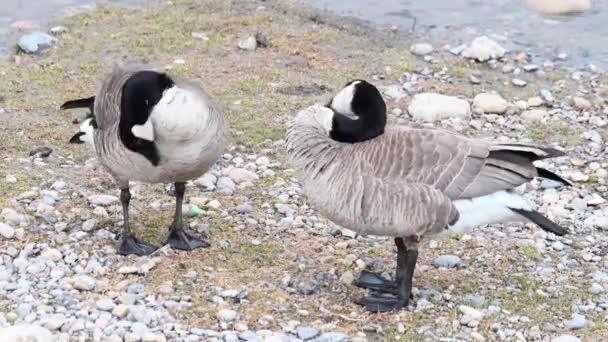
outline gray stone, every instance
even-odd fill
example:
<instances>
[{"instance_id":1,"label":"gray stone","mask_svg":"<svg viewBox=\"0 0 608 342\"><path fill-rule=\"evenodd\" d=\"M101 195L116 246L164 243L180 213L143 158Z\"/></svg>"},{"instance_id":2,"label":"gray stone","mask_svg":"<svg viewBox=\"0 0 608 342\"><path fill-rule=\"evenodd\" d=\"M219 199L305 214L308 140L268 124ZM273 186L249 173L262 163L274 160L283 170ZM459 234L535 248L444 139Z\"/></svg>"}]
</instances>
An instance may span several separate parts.
<instances>
[{"instance_id":1,"label":"gray stone","mask_svg":"<svg viewBox=\"0 0 608 342\"><path fill-rule=\"evenodd\" d=\"M119 201L118 197L110 195L92 195L87 198L90 203L96 205L104 206L108 206L115 203Z\"/></svg>"},{"instance_id":2,"label":"gray stone","mask_svg":"<svg viewBox=\"0 0 608 342\"><path fill-rule=\"evenodd\" d=\"M9 342L10 341L26 341L39 342L54 341L55 339L52 334L49 330L38 325L32 324L20 324L4 328L0 328L0 335L3 341Z\"/></svg>"},{"instance_id":3,"label":"gray stone","mask_svg":"<svg viewBox=\"0 0 608 342\"><path fill-rule=\"evenodd\" d=\"M8 225L9 224L1 223L0 221L0 236L1 236L6 239L12 239L15 235L15 229Z\"/></svg>"},{"instance_id":4,"label":"gray stone","mask_svg":"<svg viewBox=\"0 0 608 342\"><path fill-rule=\"evenodd\" d=\"M442 255L438 257L434 260L434 265L439 268L441 267L446 268L453 268L457 267L461 265L461 260L458 256L452 255Z\"/></svg>"},{"instance_id":5,"label":"gray stone","mask_svg":"<svg viewBox=\"0 0 608 342\"><path fill-rule=\"evenodd\" d=\"M247 38L238 42L238 47L242 50L247 50L251 51L256 50L257 46L257 41L255 37L251 36Z\"/></svg>"},{"instance_id":6,"label":"gray stone","mask_svg":"<svg viewBox=\"0 0 608 342\"><path fill-rule=\"evenodd\" d=\"M606 273L598 270L593 273L593 280L597 282L608 282L608 273Z\"/></svg>"},{"instance_id":7,"label":"gray stone","mask_svg":"<svg viewBox=\"0 0 608 342\"><path fill-rule=\"evenodd\" d=\"M101 299L97 300L96 305L97 309L104 311L111 311L114 309L115 305L112 299L108 298L99 298Z\"/></svg>"},{"instance_id":8,"label":"gray stone","mask_svg":"<svg viewBox=\"0 0 608 342\"><path fill-rule=\"evenodd\" d=\"M29 54L39 54L44 50L49 48L55 45L58 40L54 37L46 33L40 32L32 32L25 35L21 36L18 42L18 45L21 50Z\"/></svg>"},{"instance_id":9,"label":"gray stone","mask_svg":"<svg viewBox=\"0 0 608 342\"><path fill-rule=\"evenodd\" d=\"M350 340L349 336L345 334L337 332L329 332L323 334L315 340L317 341L315 342L341 342Z\"/></svg>"},{"instance_id":10,"label":"gray stone","mask_svg":"<svg viewBox=\"0 0 608 342\"><path fill-rule=\"evenodd\" d=\"M571 330L581 329L585 327L587 323L585 316L578 314L573 314L571 320L567 321L565 324L566 328L567 328Z\"/></svg>"},{"instance_id":11,"label":"gray stone","mask_svg":"<svg viewBox=\"0 0 608 342\"><path fill-rule=\"evenodd\" d=\"M222 309L224 310L220 310L217 314L218 319L222 322L230 322L234 321L239 317L238 312L237 312L233 310L226 309Z\"/></svg>"},{"instance_id":12,"label":"gray stone","mask_svg":"<svg viewBox=\"0 0 608 342\"><path fill-rule=\"evenodd\" d=\"M80 275L73 278L73 284L74 288L75 288L82 291L90 291L94 289L96 285L96 280L86 275Z\"/></svg>"},{"instance_id":13,"label":"gray stone","mask_svg":"<svg viewBox=\"0 0 608 342\"><path fill-rule=\"evenodd\" d=\"M90 232L94 230L95 230L97 222L96 219L89 219L82 224L82 230L86 232Z\"/></svg>"},{"instance_id":14,"label":"gray stone","mask_svg":"<svg viewBox=\"0 0 608 342\"><path fill-rule=\"evenodd\" d=\"M217 191L220 193L224 195L232 195L236 189L236 185L234 181L231 178L227 177L220 177L217 182Z\"/></svg>"},{"instance_id":15,"label":"gray stone","mask_svg":"<svg viewBox=\"0 0 608 342\"><path fill-rule=\"evenodd\" d=\"M435 93L422 93L414 96L408 107L408 111L414 119L430 122L451 118L469 119L471 115L471 109L469 103L466 101L456 97L443 95Z\"/></svg>"},{"instance_id":16,"label":"gray stone","mask_svg":"<svg viewBox=\"0 0 608 342\"><path fill-rule=\"evenodd\" d=\"M247 203L245 204L243 204L236 207L236 211L240 214L245 214L250 213L253 209L252 205Z\"/></svg>"},{"instance_id":17,"label":"gray stone","mask_svg":"<svg viewBox=\"0 0 608 342\"><path fill-rule=\"evenodd\" d=\"M496 42L486 36L482 36L474 39L471 44L462 51L461 56L468 58L475 59L481 62L487 61L491 59L496 59L505 56L506 50Z\"/></svg>"},{"instance_id":18,"label":"gray stone","mask_svg":"<svg viewBox=\"0 0 608 342\"><path fill-rule=\"evenodd\" d=\"M577 337L570 335L561 335L552 339L551 338L551 342L581 342L581 340Z\"/></svg>"},{"instance_id":19,"label":"gray stone","mask_svg":"<svg viewBox=\"0 0 608 342\"><path fill-rule=\"evenodd\" d=\"M47 317L47 318L42 321L45 323L43 323L45 327L51 330L57 330L61 328L66 322L66 317L62 314L52 314Z\"/></svg>"},{"instance_id":20,"label":"gray stone","mask_svg":"<svg viewBox=\"0 0 608 342\"><path fill-rule=\"evenodd\" d=\"M512 84L518 87L525 87L527 84L527 82L523 80L517 78L513 78L515 79L512 79Z\"/></svg>"},{"instance_id":21,"label":"gray stone","mask_svg":"<svg viewBox=\"0 0 608 342\"><path fill-rule=\"evenodd\" d=\"M315 337L319 334L319 330L315 328L311 327L298 327L296 331L297 333L298 338L299 338L306 341L311 339Z\"/></svg>"},{"instance_id":22,"label":"gray stone","mask_svg":"<svg viewBox=\"0 0 608 342\"><path fill-rule=\"evenodd\" d=\"M415 55L422 56L427 55L433 52L433 47L431 44L427 43L419 43L412 45L410 48L411 53Z\"/></svg>"},{"instance_id":23,"label":"gray stone","mask_svg":"<svg viewBox=\"0 0 608 342\"><path fill-rule=\"evenodd\" d=\"M238 336L241 340L248 341L258 341L258 339L257 335L254 331L248 330L240 333Z\"/></svg>"}]
</instances>

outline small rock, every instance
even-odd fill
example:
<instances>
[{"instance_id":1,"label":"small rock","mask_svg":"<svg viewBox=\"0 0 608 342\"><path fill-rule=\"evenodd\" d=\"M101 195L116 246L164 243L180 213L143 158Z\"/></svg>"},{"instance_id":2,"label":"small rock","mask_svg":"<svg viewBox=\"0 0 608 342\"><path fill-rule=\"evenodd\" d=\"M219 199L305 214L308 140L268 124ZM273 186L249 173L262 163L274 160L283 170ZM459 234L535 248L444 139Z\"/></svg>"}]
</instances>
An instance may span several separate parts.
<instances>
[{"instance_id":1,"label":"small rock","mask_svg":"<svg viewBox=\"0 0 608 342\"><path fill-rule=\"evenodd\" d=\"M246 214L250 213L253 209L252 205L247 203L248 204L243 204L236 207L236 211L240 214Z\"/></svg>"},{"instance_id":2,"label":"small rock","mask_svg":"<svg viewBox=\"0 0 608 342\"><path fill-rule=\"evenodd\" d=\"M66 27L62 26L54 26L48 31L52 34L55 35L59 35L64 33L68 31L68 30Z\"/></svg>"},{"instance_id":3,"label":"small rock","mask_svg":"<svg viewBox=\"0 0 608 342\"><path fill-rule=\"evenodd\" d=\"M257 46L257 41L255 37L251 36L247 38L238 42L238 47L242 50L246 50L251 51L256 50Z\"/></svg>"},{"instance_id":4,"label":"small rock","mask_svg":"<svg viewBox=\"0 0 608 342\"><path fill-rule=\"evenodd\" d=\"M26 53L31 54L38 54L47 49L53 46L57 43L58 39L46 33L40 32L31 32L19 38L18 44L19 48Z\"/></svg>"},{"instance_id":5,"label":"small rock","mask_svg":"<svg viewBox=\"0 0 608 342\"><path fill-rule=\"evenodd\" d=\"M508 102L499 95L495 94L487 93L482 93L477 95L474 99L473 103L473 107L477 108L481 110L485 113L491 113L502 114L507 110L508 106Z\"/></svg>"},{"instance_id":6,"label":"small rock","mask_svg":"<svg viewBox=\"0 0 608 342\"><path fill-rule=\"evenodd\" d=\"M319 334L319 330L315 328L309 327L298 327L296 331L297 333L298 338L299 338L304 341L309 340L315 337Z\"/></svg>"},{"instance_id":7,"label":"small rock","mask_svg":"<svg viewBox=\"0 0 608 342\"><path fill-rule=\"evenodd\" d=\"M221 203L217 200L212 200L206 205L210 208L215 209L219 209L221 207Z\"/></svg>"},{"instance_id":8,"label":"small rock","mask_svg":"<svg viewBox=\"0 0 608 342\"><path fill-rule=\"evenodd\" d=\"M96 285L96 280L86 275L80 275L73 278L73 284L74 288L75 288L82 291L89 291L94 289Z\"/></svg>"},{"instance_id":9,"label":"small rock","mask_svg":"<svg viewBox=\"0 0 608 342\"><path fill-rule=\"evenodd\" d=\"M92 195L87 198L90 203L96 205L104 206L108 206L115 203L119 201L118 197L110 195Z\"/></svg>"},{"instance_id":10,"label":"small rock","mask_svg":"<svg viewBox=\"0 0 608 342\"><path fill-rule=\"evenodd\" d=\"M524 120L532 122L539 122L543 120L546 115L547 117L547 111L539 109L533 109L531 110L527 110L521 113L520 117Z\"/></svg>"},{"instance_id":11,"label":"small rock","mask_svg":"<svg viewBox=\"0 0 608 342\"><path fill-rule=\"evenodd\" d=\"M551 338L551 342L581 342L581 340L577 337L570 335L561 335L552 339Z\"/></svg>"},{"instance_id":12,"label":"small rock","mask_svg":"<svg viewBox=\"0 0 608 342\"><path fill-rule=\"evenodd\" d=\"M227 195L232 195L236 189L236 185L232 179L228 177L220 177L217 182L217 190L220 194Z\"/></svg>"},{"instance_id":13,"label":"small rock","mask_svg":"<svg viewBox=\"0 0 608 342\"><path fill-rule=\"evenodd\" d=\"M55 262L62 260L63 256L59 250L52 248L48 248L50 249L46 249L42 252L41 253L41 257L48 260Z\"/></svg>"},{"instance_id":14,"label":"small rock","mask_svg":"<svg viewBox=\"0 0 608 342\"><path fill-rule=\"evenodd\" d=\"M104 311L112 311L115 307L116 306L111 298L102 298L98 300L97 299L96 305L97 309Z\"/></svg>"},{"instance_id":15,"label":"small rock","mask_svg":"<svg viewBox=\"0 0 608 342\"><path fill-rule=\"evenodd\" d=\"M462 56L468 58L477 60L481 62L487 61L491 59L497 59L505 56L506 50L496 42L486 36L482 36L474 39L471 44L462 51Z\"/></svg>"},{"instance_id":16,"label":"small rock","mask_svg":"<svg viewBox=\"0 0 608 342\"><path fill-rule=\"evenodd\" d=\"M97 222L96 219L89 219L82 224L82 230L86 232L90 232L94 230L95 230Z\"/></svg>"},{"instance_id":17,"label":"small rock","mask_svg":"<svg viewBox=\"0 0 608 342\"><path fill-rule=\"evenodd\" d=\"M529 72L534 72L538 70L539 68L539 66L535 64L527 64L522 67L524 71Z\"/></svg>"},{"instance_id":18,"label":"small rock","mask_svg":"<svg viewBox=\"0 0 608 342\"><path fill-rule=\"evenodd\" d=\"M15 176L11 175L7 175L5 178L6 183L11 184L15 184L17 182L17 178Z\"/></svg>"},{"instance_id":19,"label":"small rock","mask_svg":"<svg viewBox=\"0 0 608 342\"><path fill-rule=\"evenodd\" d=\"M259 32L255 34L255 38L257 45L257 47L262 48L268 48L272 45L270 41L263 33Z\"/></svg>"},{"instance_id":20,"label":"small rock","mask_svg":"<svg viewBox=\"0 0 608 342\"><path fill-rule=\"evenodd\" d=\"M269 158L265 157L266 156L262 156L256 159L256 165L261 166L267 166L271 163L270 162Z\"/></svg>"},{"instance_id":21,"label":"small rock","mask_svg":"<svg viewBox=\"0 0 608 342\"><path fill-rule=\"evenodd\" d=\"M219 311L217 315L218 319L222 322L230 322L235 321L238 317L239 316L237 312L233 310L225 309Z\"/></svg>"},{"instance_id":22,"label":"small rock","mask_svg":"<svg viewBox=\"0 0 608 342\"><path fill-rule=\"evenodd\" d=\"M567 321L565 324L567 329L573 330L580 329L584 328L587 324L587 322L585 316L578 314L573 314L571 320Z\"/></svg>"},{"instance_id":23,"label":"small rock","mask_svg":"<svg viewBox=\"0 0 608 342\"><path fill-rule=\"evenodd\" d=\"M29 155L30 157L43 158L47 158L53 151L51 148L47 147L40 147L30 151Z\"/></svg>"},{"instance_id":24,"label":"small rock","mask_svg":"<svg viewBox=\"0 0 608 342\"><path fill-rule=\"evenodd\" d=\"M515 79L512 79L512 84L518 87L525 87L527 84L527 82L523 80L517 78L513 78Z\"/></svg>"},{"instance_id":25,"label":"small rock","mask_svg":"<svg viewBox=\"0 0 608 342\"><path fill-rule=\"evenodd\" d=\"M229 170L224 174L232 179L235 183L239 184L247 182L253 182L259 178L257 174L255 172L242 168L233 168Z\"/></svg>"},{"instance_id":26,"label":"small rock","mask_svg":"<svg viewBox=\"0 0 608 342\"><path fill-rule=\"evenodd\" d=\"M53 335L49 330L38 325L30 324L20 324L16 325L3 328L0 328L0 335L3 341L9 342L24 341L40 342L49 341L54 341L55 339Z\"/></svg>"},{"instance_id":27,"label":"small rock","mask_svg":"<svg viewBox=\"0 0 608 342\"><path fill-rule=\"evenodd\" d=\"M412 45L410 48L411 53L415 55L422 56L427 55L433 52L433 47L431 44L427 43L419 43Z\"/></svg>"},{"instance_id":28,"label":"small rock","mask_svg":"<svg viewBox=\"0 0 608 342\"><path fill-rule=\"evenodd\" d=\"M350 271L346 271L341 275L340 280L343 284L347 285L351 285L354 281L354 277L355 278L352 272Z\"/></svg>"},{"instance_id":29,"label":"small rock","mask_svg":"<svg viewBox=\"0 0 608 342\"><path fill-rule=\"evenodd\" d=\"M461 260L458 256L452 255L442 255L438 257L434 260L434 265L439 268L443 267L444 268L453 268L457 267L461 265Z\"/></svg>"},{"instance_id":30,"label":"small rock","mask_svg":"<svg viewBox=\"0 0 608 342\"><path fill-rule=\"evenodd\" d=\"M597 283L593 283L591 287L589 288L588 292L591 294L599 294L604 292L604 288L600 285Z\"/></svg>"},{"instance_id":31,"label":"small rock","mask_svg":"<svg viewBox=\"0 0 608 342\"><path fill-rule=\"evenodd\" d=\"M344 342L350 340L349 336L345 334L336 332L327 332L329 333L324 333L315 340L317 342Z\"/></svg>"},{"instance_id":32,"label":"small rock","mask_svg":"<svg viewBox=\"0 0 608 342\"><path fill-rule=\"evenodd\" d=\"M1 236L6 239L12 239L15 235L15 229L8 225L0 222L0 236Z\"/></svg>"},{"instance_id":33,"label":"small rock","mask_svg":"<svg viewBox=\"0 0 608 342\"><path fill-rule=\"evenodd\" d=\"M567 14L584 12L589 10L592 5L590 0L525 0L524 4L531 9L541 13L550 14Z\"/></svg>"},{"instance_id":34,"label":"small rock","mask_svg":"<svg viewBox=\"0 0 608 342\"><path fill-rule=\"evenodd\" d=\"M466 101L455 97L432 93L424 93L415 95L408 108L409 113L413 118L427 122L431 122L444 119L451 118L469 119L471 114L470 104Z\"/></svg>"},{"instance_id":35,"label":"small rock","mask_svg":"<svg viewBox=\"0 0 608 342\"><path fill-rule=\"evenodd\" d=\"M592 105L590 101L584 98L580 97L575 97L572 99L572 103L575 108L579 110L584 110L589 109Z\"/></svg>"}]
</instances>

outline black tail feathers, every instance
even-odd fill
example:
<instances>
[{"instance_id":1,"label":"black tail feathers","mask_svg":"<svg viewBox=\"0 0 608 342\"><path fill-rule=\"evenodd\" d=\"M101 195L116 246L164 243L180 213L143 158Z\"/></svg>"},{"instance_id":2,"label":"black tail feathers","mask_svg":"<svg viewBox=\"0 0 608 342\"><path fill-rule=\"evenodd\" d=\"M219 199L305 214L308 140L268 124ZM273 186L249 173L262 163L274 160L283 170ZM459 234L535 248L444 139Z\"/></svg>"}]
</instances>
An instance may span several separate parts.
<instances>
[{"instance_id":1,"label":"black tail feathers","mask_svg":"<svg viewBox=\"0 0 608 342\"><path fill-rule=\"evenodd\" d=\"M544 216L540 213L536 211L529 211L521 209L516 209L510 208L510 210L526 218L531 221L537 225L542 229L548 232L552 232L556 235L561 236L568 234L568 230L553 222Z\"/></svg>"}]
</instances>

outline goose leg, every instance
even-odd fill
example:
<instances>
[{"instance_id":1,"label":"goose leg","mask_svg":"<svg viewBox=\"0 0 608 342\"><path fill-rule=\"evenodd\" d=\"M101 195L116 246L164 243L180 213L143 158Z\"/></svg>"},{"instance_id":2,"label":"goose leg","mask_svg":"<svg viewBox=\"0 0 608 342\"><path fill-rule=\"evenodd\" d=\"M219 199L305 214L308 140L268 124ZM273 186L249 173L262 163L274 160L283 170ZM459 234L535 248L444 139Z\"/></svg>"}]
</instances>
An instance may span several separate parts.
<instances>
[{"instance_id":1,"label":"goose leg","mask_svg":"<svg viewBox=\"0 0 608 342\"><path fill-rule=\"evenodd\" d=\"M169 244L172 248L180 250L189 251L198 248L211 246L208 242L202 241L185 232L183 228L183 221L182 208L185 189L185 183L181 182L175 182L176 205L175 216L172 224L169 230L169 234L164 243Z\"/></svg>"},{"instance_id":2,"label":"goose leg","mask_svg":"<svg viewBox=\"0 0 608 342\"><path fill-rule=\"evenodd\" d=\"M134 254L139 256L148 255L155 251L156 247L134 236L130 229L129 220L129 206L131 195L128 187L121 190L120 198L123 210L123 228L121 242L118 251L119 254L124 255Z\"/></svg>"},{"instance_id":3,"label":"goose leg","mask_svg":"<svg viewBox=\"0 0 608 342\"><path fill-rule=\"evenodd\" d=\"M372 295L357 300L356 303L363 306L370 312L384 312L401 309L407 305L411 296L413 275L418 255L418 249L407 249L403 240L396 237L395 242L397 246L397 267L395 285L394 289L385 292L393 293L395 296Z\"/></svg>"}]
</instances>

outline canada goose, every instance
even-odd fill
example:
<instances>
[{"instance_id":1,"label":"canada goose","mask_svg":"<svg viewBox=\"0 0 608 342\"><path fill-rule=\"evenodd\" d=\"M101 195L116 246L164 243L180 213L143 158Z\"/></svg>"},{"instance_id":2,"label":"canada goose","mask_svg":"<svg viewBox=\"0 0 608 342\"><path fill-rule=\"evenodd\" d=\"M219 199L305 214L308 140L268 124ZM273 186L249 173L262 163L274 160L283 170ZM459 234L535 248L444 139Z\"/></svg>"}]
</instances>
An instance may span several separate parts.
<instances>
[{"instance_id":1,"label":"canada goose","mask_svg":"<svg viewBox=\"0 0 608 342\"><path fill-rule=\"evenodd\" d=\"M387 124L386 105L378 89L362 79L348 83L326 106L314 105L300 112L289 124L286 137L289 163L294 169L310 202L324 215L336 223L360 233L394 237L398 252L395 280L391 282L377 274L363 271L356 285L393 296L373 295L356 301L372 312L397 310L407 305L412 292L412 278L418 255L418 244L422 238L448 231L461 232L486 224L525 221L534 222L543 229L558 235L566 234L567 230L552 222L536 211L533 204L510 190L539 176L566 184L570 184L554 173L534 166L532 161L564 155L556 149L514 144L492 144L438 128L430 128L413 124Z\"/></svg>"},{"instance_id":2,"label":"canada goose","mask_svg":"<svg viewBox=\"0 0 608 342\"><path fill-rule=\"evenodd\" d=\"M62 105L60 109L88 108L92 111L80 126L80 131L71 138L70 143L88 143L94 146L98 159L114 178L121 190L120 200L122 204L124 217L122 237L118 252L122 254L149 255L156 247L135 237L130 229L128 208L130 200L129 181L140 181L152 183L171 182L175 183L176 205L175 216L168 235L164 242L177 249L186 250L208 246L207 242L195 238L183 230L182 207L186 182L205 173L220 158L227 137L223 114L208 94L197 83L175 78L167 74L142 66L129 65L123 66L116 65L103 81L96 96L88 98L69 101Z\"/></svg>"}]
</instances>

